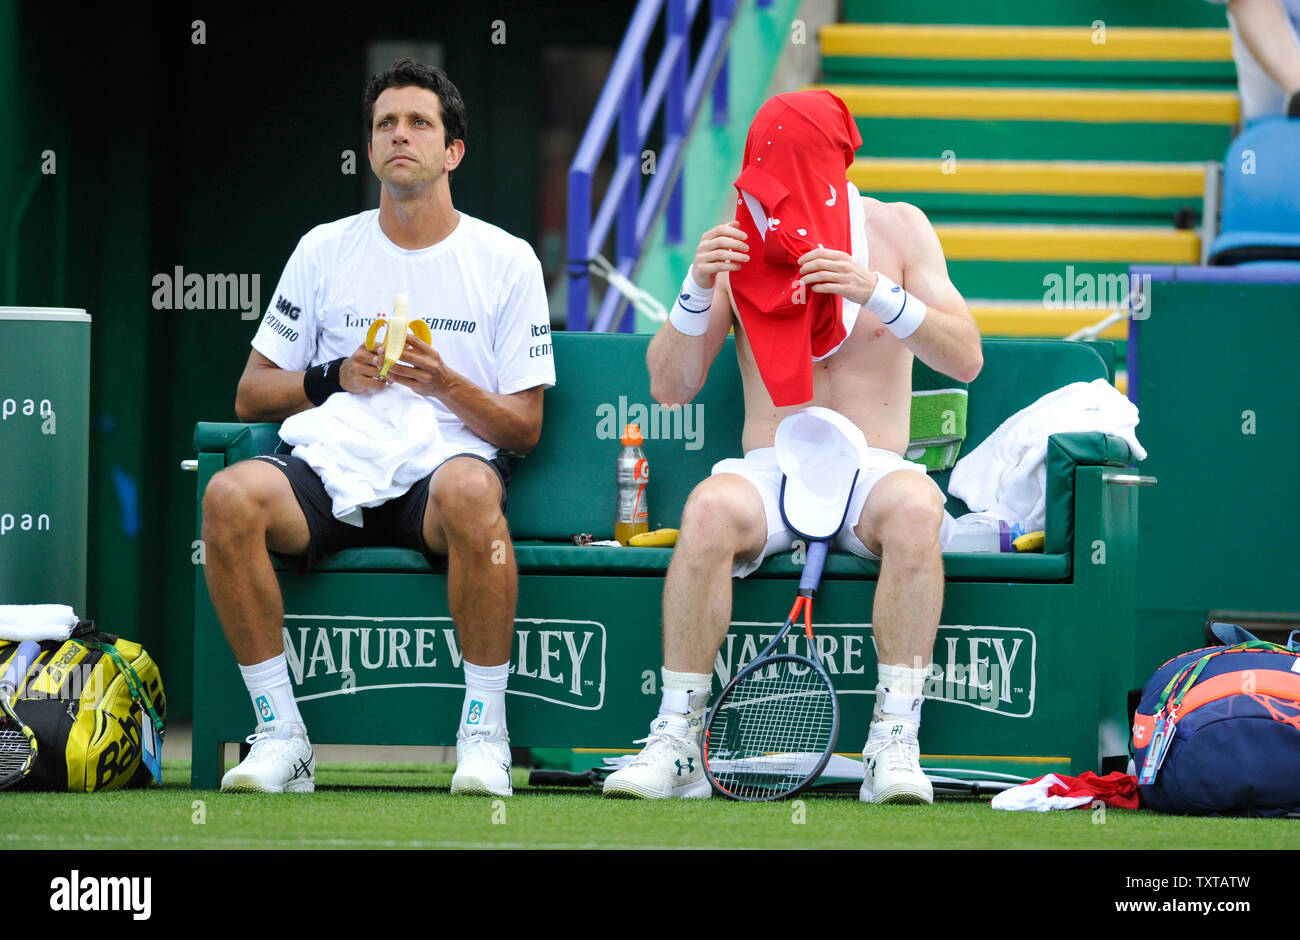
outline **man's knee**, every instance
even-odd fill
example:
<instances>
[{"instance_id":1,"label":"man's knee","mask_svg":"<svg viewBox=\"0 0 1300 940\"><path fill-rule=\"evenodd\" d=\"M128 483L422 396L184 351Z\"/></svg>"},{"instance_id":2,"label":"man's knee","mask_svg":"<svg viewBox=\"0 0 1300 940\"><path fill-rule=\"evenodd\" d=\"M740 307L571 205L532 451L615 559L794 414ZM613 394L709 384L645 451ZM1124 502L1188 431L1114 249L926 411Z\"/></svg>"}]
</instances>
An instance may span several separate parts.
<instances>
[{"instance_id":1,"label":"man's knee","mask_svg":"<svg viewBox=\"0 0 1300 940\"><path fill-rule=\"evenodd\" d=\"M265 529L266 521L265 507L266 499L265 486L260 476L239 464L220 471L210 479L205 489L202 504L204 539L209 541L245 535Z\"/></svg>"},{"instance_id":2,"label":"man's knee","mask_svg":"<svg viewBox=\"0 0 1300 940\"><path fill-rule=\"evenodd\" d=\"M725 553L732 556L758 551L766 541L766 522L762 500L754 486L743 479L719 476L706 479L692 491L683 510L679 540L679 550Z\"/></svg>"},{"instance_id":3,"label":"man's knee","mask_svg":"<svg viewBox=\"0 0 1300 940\"><path fill-rule=\"evenodd\" d=\"M872 494L873 503L864 514L864 519L855 530L867 546L883 556L892 550L896 554L931 554L937 548L944 515L944 500L938 488L927 478L909 471L901 471L892 477L886 477Z\"/></svg>"},{"instance_id":4,"label":"man's knee","mask_svg":"<svg viewBox=\"0 0 1300 940\"><path fill-rule=\"evenodd\" d=\"M451 533L481 532L486 528L495 526L501 519L502 484L494 470L484 462L471 458L455 458L443 464L436 472L430 483L430 497L445 530Z\"/></svg>"},{"instance_id":5,"label":"man's knee","mask_svg":"<svg viewBox=\"0 0 1300 940\"><path fill-rule=\"evenodd\" d=\"M215 474L205 489L203 501L203 540L210 549L228 549L232 558L244 558L244 552L254 546L294 555L306 552L310 539L308 523L288 478L276 468L260 460L246 460Z\"/></svg>"}]
</instances>

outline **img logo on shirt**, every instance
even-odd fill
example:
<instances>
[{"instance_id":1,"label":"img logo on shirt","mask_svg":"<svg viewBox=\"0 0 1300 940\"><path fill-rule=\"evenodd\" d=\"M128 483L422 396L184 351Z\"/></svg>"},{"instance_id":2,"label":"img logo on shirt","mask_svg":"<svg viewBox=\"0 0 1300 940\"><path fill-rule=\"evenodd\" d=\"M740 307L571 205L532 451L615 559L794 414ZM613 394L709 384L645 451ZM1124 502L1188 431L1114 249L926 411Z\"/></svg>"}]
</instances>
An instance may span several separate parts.
<instances>
[{"instance_id":1,"label":"img logo on shirt","mask_svg":"<svg viewBox=\"0 0 1300 940\"><path fill-rule=\"evenodd\" d=\"M483 703L476 700L471 700L466 722L468 724L478 724L480 720L483 708Z\"/></svg>"}]
</instances>

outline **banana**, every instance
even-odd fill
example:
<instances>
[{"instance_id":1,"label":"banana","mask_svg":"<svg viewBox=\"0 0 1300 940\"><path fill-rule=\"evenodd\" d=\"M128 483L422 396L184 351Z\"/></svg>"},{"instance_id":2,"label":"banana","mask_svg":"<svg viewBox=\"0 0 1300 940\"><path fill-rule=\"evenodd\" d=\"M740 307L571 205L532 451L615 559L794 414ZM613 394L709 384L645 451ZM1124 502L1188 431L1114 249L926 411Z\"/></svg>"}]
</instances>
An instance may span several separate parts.
<instances>
[{"instance_id":1,"label":"banana","mask_svg":"<svg viewBox=\"0 0 1300 940\"><path fill-rule=\"evenodd\" d=\"M661 528L656 530L631 536L628 541L628 546L647 547L670 547L675 545L680 531L675 528Z\"/></svg>"},{"instance_id":2,"label":"banana","mask_svg":"<svg viewBox=\"0 0 1300 940\"><path fill-rule=\"evenodd\" d=\"M373 351L376 347L376 342L380 328L384 328L384 364L379 374L380 378L385 378L392 365L400 361L406 345L408 331L412 333L424 343L431 346L432 340L431 333L427 323L423 320L409 317L407 307L407 294L397 294L394 300L394 311L392 316L376 318L367 331L366 340L366 349Z\"/></svg>"},{"instance_id":3,"label":"banana","mask_svg":"<svg viewBox=\"0 0 1300 940\"><path fill-rule=\"evenodd\" d=\"M1012 544L1014 551L1018 553L1029 552L1043 552L1045 544L1045 530L1027 533L1013 540Z\"/></svg>"}]
</instances>

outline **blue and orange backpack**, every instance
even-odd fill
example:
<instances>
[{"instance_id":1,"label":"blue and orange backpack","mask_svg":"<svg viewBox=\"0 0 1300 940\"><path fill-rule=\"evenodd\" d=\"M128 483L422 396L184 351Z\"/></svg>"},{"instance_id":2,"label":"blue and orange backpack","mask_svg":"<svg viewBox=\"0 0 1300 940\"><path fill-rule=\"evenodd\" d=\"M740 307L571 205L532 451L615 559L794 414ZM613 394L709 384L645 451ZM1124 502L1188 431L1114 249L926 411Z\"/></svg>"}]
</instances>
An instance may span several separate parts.
<instances>
[{"instance_id":1,"label":"blue and orange backpack","mask_svg":"<svg viewBox=\"0 0 1300 940\"><path fill-rule=\"evenodd\" d=\"M1144 805L1160 812L1194 815L1243 815L1266 816L1300 815L1300 641L1294 632L1285 646L1259 640L1236 625L1215 623L1214 632L1225 644L1184 653L1163 664L1146 684L1134 715L1131 746Z\"/></svg>"}]
</instances>

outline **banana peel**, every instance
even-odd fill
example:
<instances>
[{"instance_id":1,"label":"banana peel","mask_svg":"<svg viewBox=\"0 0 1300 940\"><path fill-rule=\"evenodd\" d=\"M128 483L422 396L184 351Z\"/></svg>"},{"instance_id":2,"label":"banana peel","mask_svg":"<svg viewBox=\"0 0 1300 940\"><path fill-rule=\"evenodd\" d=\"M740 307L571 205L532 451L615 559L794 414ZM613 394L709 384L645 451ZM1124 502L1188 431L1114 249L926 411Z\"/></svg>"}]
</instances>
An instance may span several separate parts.
<instances>
[{"instance_id":1,"label":"banana peel","mask_svg":"<svg viewBox=\"0 0 1300 940\"><path fill-rule=\"evenodd\" d=\"M1031 552L1043 552L1045 544L1045 529L1028 533L1013 540L1012 545L1014 551L1018 553Z\"/></svg>"},{"instance_id":2,"label":"banana peel","mask_svg":"<svg viewBox=\"0 0 1300 940\"><path fill-rule=\"evenodd\" d=\"M670 547L675 545L680 531L675 528L661 528L656 530L635 535L628 539L628 546L645 547Z\"/></svg>"},{"instance_id":3,"label":"banana peel","mask_svg":"<svg viewBox=\"0 0 1300 940\"><path fill-rule=\"evenodd\" d=\"M432 344L431 332L427 323L421 319L409 317L407 311L407 294L398 294L395 299L393 316L379 317L369 327L366 337L366 349L373 352L376 347L381 328L384 333L384 363L379 374L379 378L385 378L392 365L400 361L405 348L408 332L413 334L428 346Z\"/></svg>"}]
</instances>

